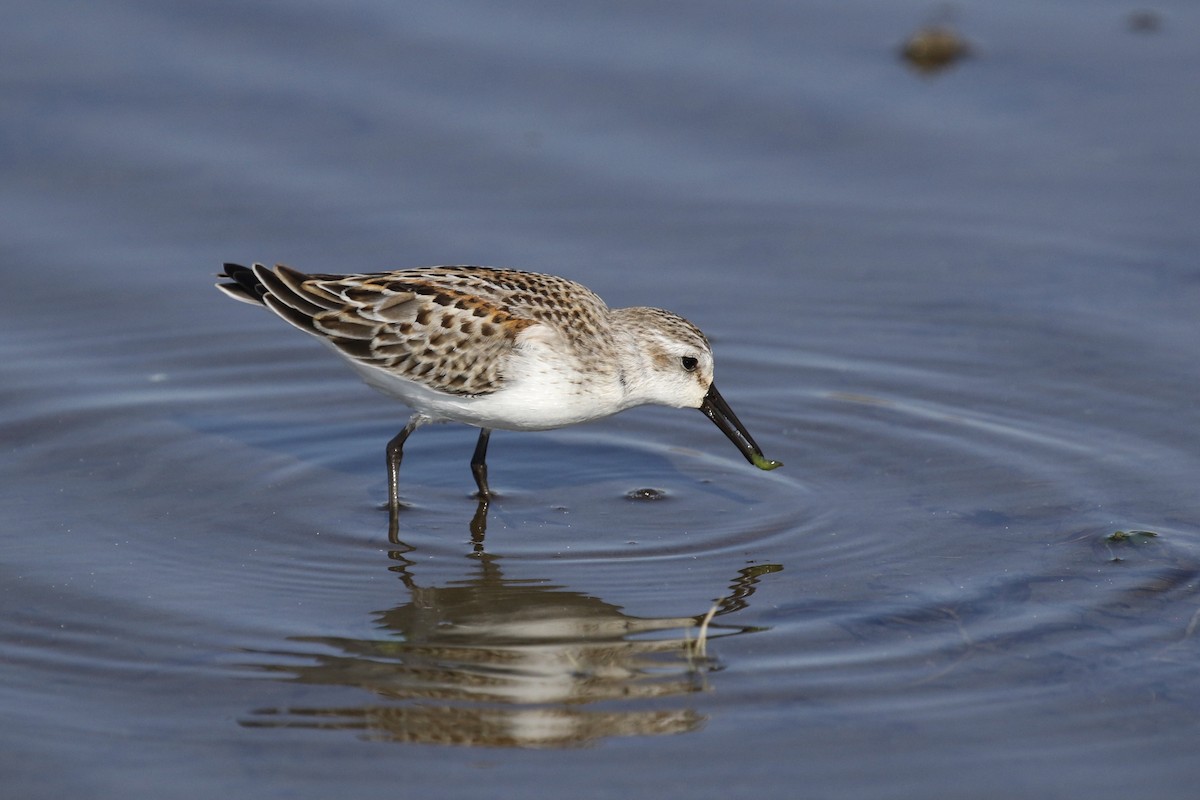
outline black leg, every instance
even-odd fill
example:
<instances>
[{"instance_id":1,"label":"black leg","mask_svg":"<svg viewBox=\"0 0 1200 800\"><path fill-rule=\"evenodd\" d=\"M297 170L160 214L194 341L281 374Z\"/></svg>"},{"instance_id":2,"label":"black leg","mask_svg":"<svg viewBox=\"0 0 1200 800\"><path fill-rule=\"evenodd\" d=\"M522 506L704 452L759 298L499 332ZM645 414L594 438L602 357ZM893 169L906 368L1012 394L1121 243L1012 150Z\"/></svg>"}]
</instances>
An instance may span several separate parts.
<instances>
[{"instance_id":1,"label":"black leg","mask_svg":"<svg viewBox=\"0 0 1200 800\"><path fill-rule=\"evenodd\" d=\"M485 500L492 496L488 485L487 476L486 455L489 438L491 433L490 429L482 428L471 462L471 467L478 489L478 496Z\"/></svg>"},{"instance_id":2,"label":"black leg","mask_svg":"<svg viewBox=\"0 0 1200 800\"><path fill-rule=\"evenodd\" d=\"M398 475L402 457L402 450L404 443L408 437L423 421L419 416L413 416L402 431L389 441L386 449L388 473L389 505L389 511L394 515L399 511L398 488Z\"/></svg>"}]
</instances>

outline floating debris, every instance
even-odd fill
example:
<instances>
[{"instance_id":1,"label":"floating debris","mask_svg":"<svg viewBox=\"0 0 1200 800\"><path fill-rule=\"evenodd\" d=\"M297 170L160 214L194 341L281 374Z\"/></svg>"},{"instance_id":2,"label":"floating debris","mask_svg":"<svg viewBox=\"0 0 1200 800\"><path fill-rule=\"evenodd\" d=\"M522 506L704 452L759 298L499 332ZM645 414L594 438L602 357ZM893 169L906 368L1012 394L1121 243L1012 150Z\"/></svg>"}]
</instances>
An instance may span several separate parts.
<instances>
[{"instance_id":1,"label":"floating debris","mask_svg":"<svg viewBox=\"0 0 1200 800\"><path fill-rule=\"evenodd\" d=\"M630 491L625 495L626 499L637 501L654 501L666 499L668 495L665 491L653 488L641 488Z\"/></svg>"},{"instance_id":2,"label":"floating debris","mask_svg":"<svg viewBox=\"0 0 1200 800\"><path fill-rule=\"evenodd\" d=\"M1107 541L1113 543L1141 543L1147 541L1148 539L1158 537L1158 533L1146 530L1135 530L1125 531L1119 530L1105 538Z\"/></svg>"},{"instance_id":3,"label":"floating debris","mask_svg":"<svg viewBox=\"0 0 1200 800\"><path fill-rule=\"evenodd\" d=\"M947 68L970 54L970 46L964 38L949 26L943 25L930 25L915 32L904 44L901 49L901 55L914 69L924 74L932 74Z\"/></svg>"}]
</instances>

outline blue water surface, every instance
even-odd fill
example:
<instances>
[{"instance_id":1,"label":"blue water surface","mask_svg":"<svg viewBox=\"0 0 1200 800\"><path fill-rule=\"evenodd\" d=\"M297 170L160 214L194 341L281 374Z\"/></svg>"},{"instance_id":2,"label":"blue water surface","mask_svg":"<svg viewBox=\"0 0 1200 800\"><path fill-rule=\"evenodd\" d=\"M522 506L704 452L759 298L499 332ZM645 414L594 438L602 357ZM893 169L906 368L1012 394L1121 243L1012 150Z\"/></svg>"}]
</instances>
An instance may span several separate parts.
<instances>
[{"instance_id":1,"label":"blue water surface","mask_svg":"<svg viewBox=\"0 0 1200 800\"><path fill-rule=\"evenodd\" d=\"M666 3L78 2L16 2L0 27L0 676L0 780L6 797L730 797L1191 797L1197 784L1200 687L1200 314L1199 10L1189 3L1047 2ZM695 411L643 408L573 430L493 436L488 465L499 497L485 510L470 496L471 429L424 427L406 447L398 541L389 542L382 450L408 411L368 389L313 339L211 288L222 261L282 263L313 272L353 272L448 263L504 265L566 275L617 305L660 305L689 317L712 338L721 391L781 471L757 472ZM969 42L968 58L925 74L899 58L904 40L926 24L950 25Z\"/></svg>"}]
</instances>

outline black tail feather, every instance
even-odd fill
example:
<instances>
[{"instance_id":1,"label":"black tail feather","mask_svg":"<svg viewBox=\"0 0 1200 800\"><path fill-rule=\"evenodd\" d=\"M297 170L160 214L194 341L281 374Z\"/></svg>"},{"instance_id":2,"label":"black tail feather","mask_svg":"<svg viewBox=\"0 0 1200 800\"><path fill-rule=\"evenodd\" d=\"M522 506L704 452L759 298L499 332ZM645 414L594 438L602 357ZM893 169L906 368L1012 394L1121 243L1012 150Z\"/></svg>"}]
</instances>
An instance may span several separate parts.
<instances>
[{"instance_id":1,"label":"black tail feather","mask_svg":"<svg viewBox=\"0 0 1200 800\"><path fill-rule=\"evenodd\" d=\"M224 263L224 271L217 277L230 278L232 283L220 283L217 287L236 298L260 303L264 303L263 298L267 292L267 288L263 284L255 275L252 269L239 264Z\"/></svg>"}]
</instances>

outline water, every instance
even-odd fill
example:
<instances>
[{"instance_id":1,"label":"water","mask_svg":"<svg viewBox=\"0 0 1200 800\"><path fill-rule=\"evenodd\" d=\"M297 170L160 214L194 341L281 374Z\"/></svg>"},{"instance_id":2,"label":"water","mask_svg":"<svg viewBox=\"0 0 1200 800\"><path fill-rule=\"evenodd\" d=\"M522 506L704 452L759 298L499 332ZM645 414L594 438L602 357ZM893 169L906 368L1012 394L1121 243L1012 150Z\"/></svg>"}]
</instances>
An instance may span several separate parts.
<instances>
[{"instance_id":1,"label":"water","mask_svg":"<svg viewBox=\"0 0 1200 800\"><path fill-rule=\"evenodd\" d=\"M761 796L1184 797L1196 786L1200 639L1200 430L1197 93L1199 14L1187 3L1157 4L1158 29L1129 24L1132 5L1058 2L959 5L953 17L974 55L944 73L921 77L896 59L899 43L935 11L922 4L491 5L39 3L10 10L2 39L0 429L4 536L0 549L0 777L10 797L431 796L723 796L752 789ZM497 499L484 517L471 497L469 428L422 428L406 446L400 543L388 542L382 448L407 411L364 387L315 342L210 288L221 261L280 261L318 272L454 263L508 264L580 279L615 305L658 304L686 315L712 336L722 392L781 471L755 471L699 413L645 408L575 430L493 436L489 462Z\"/></svg>"}]
</instances>

